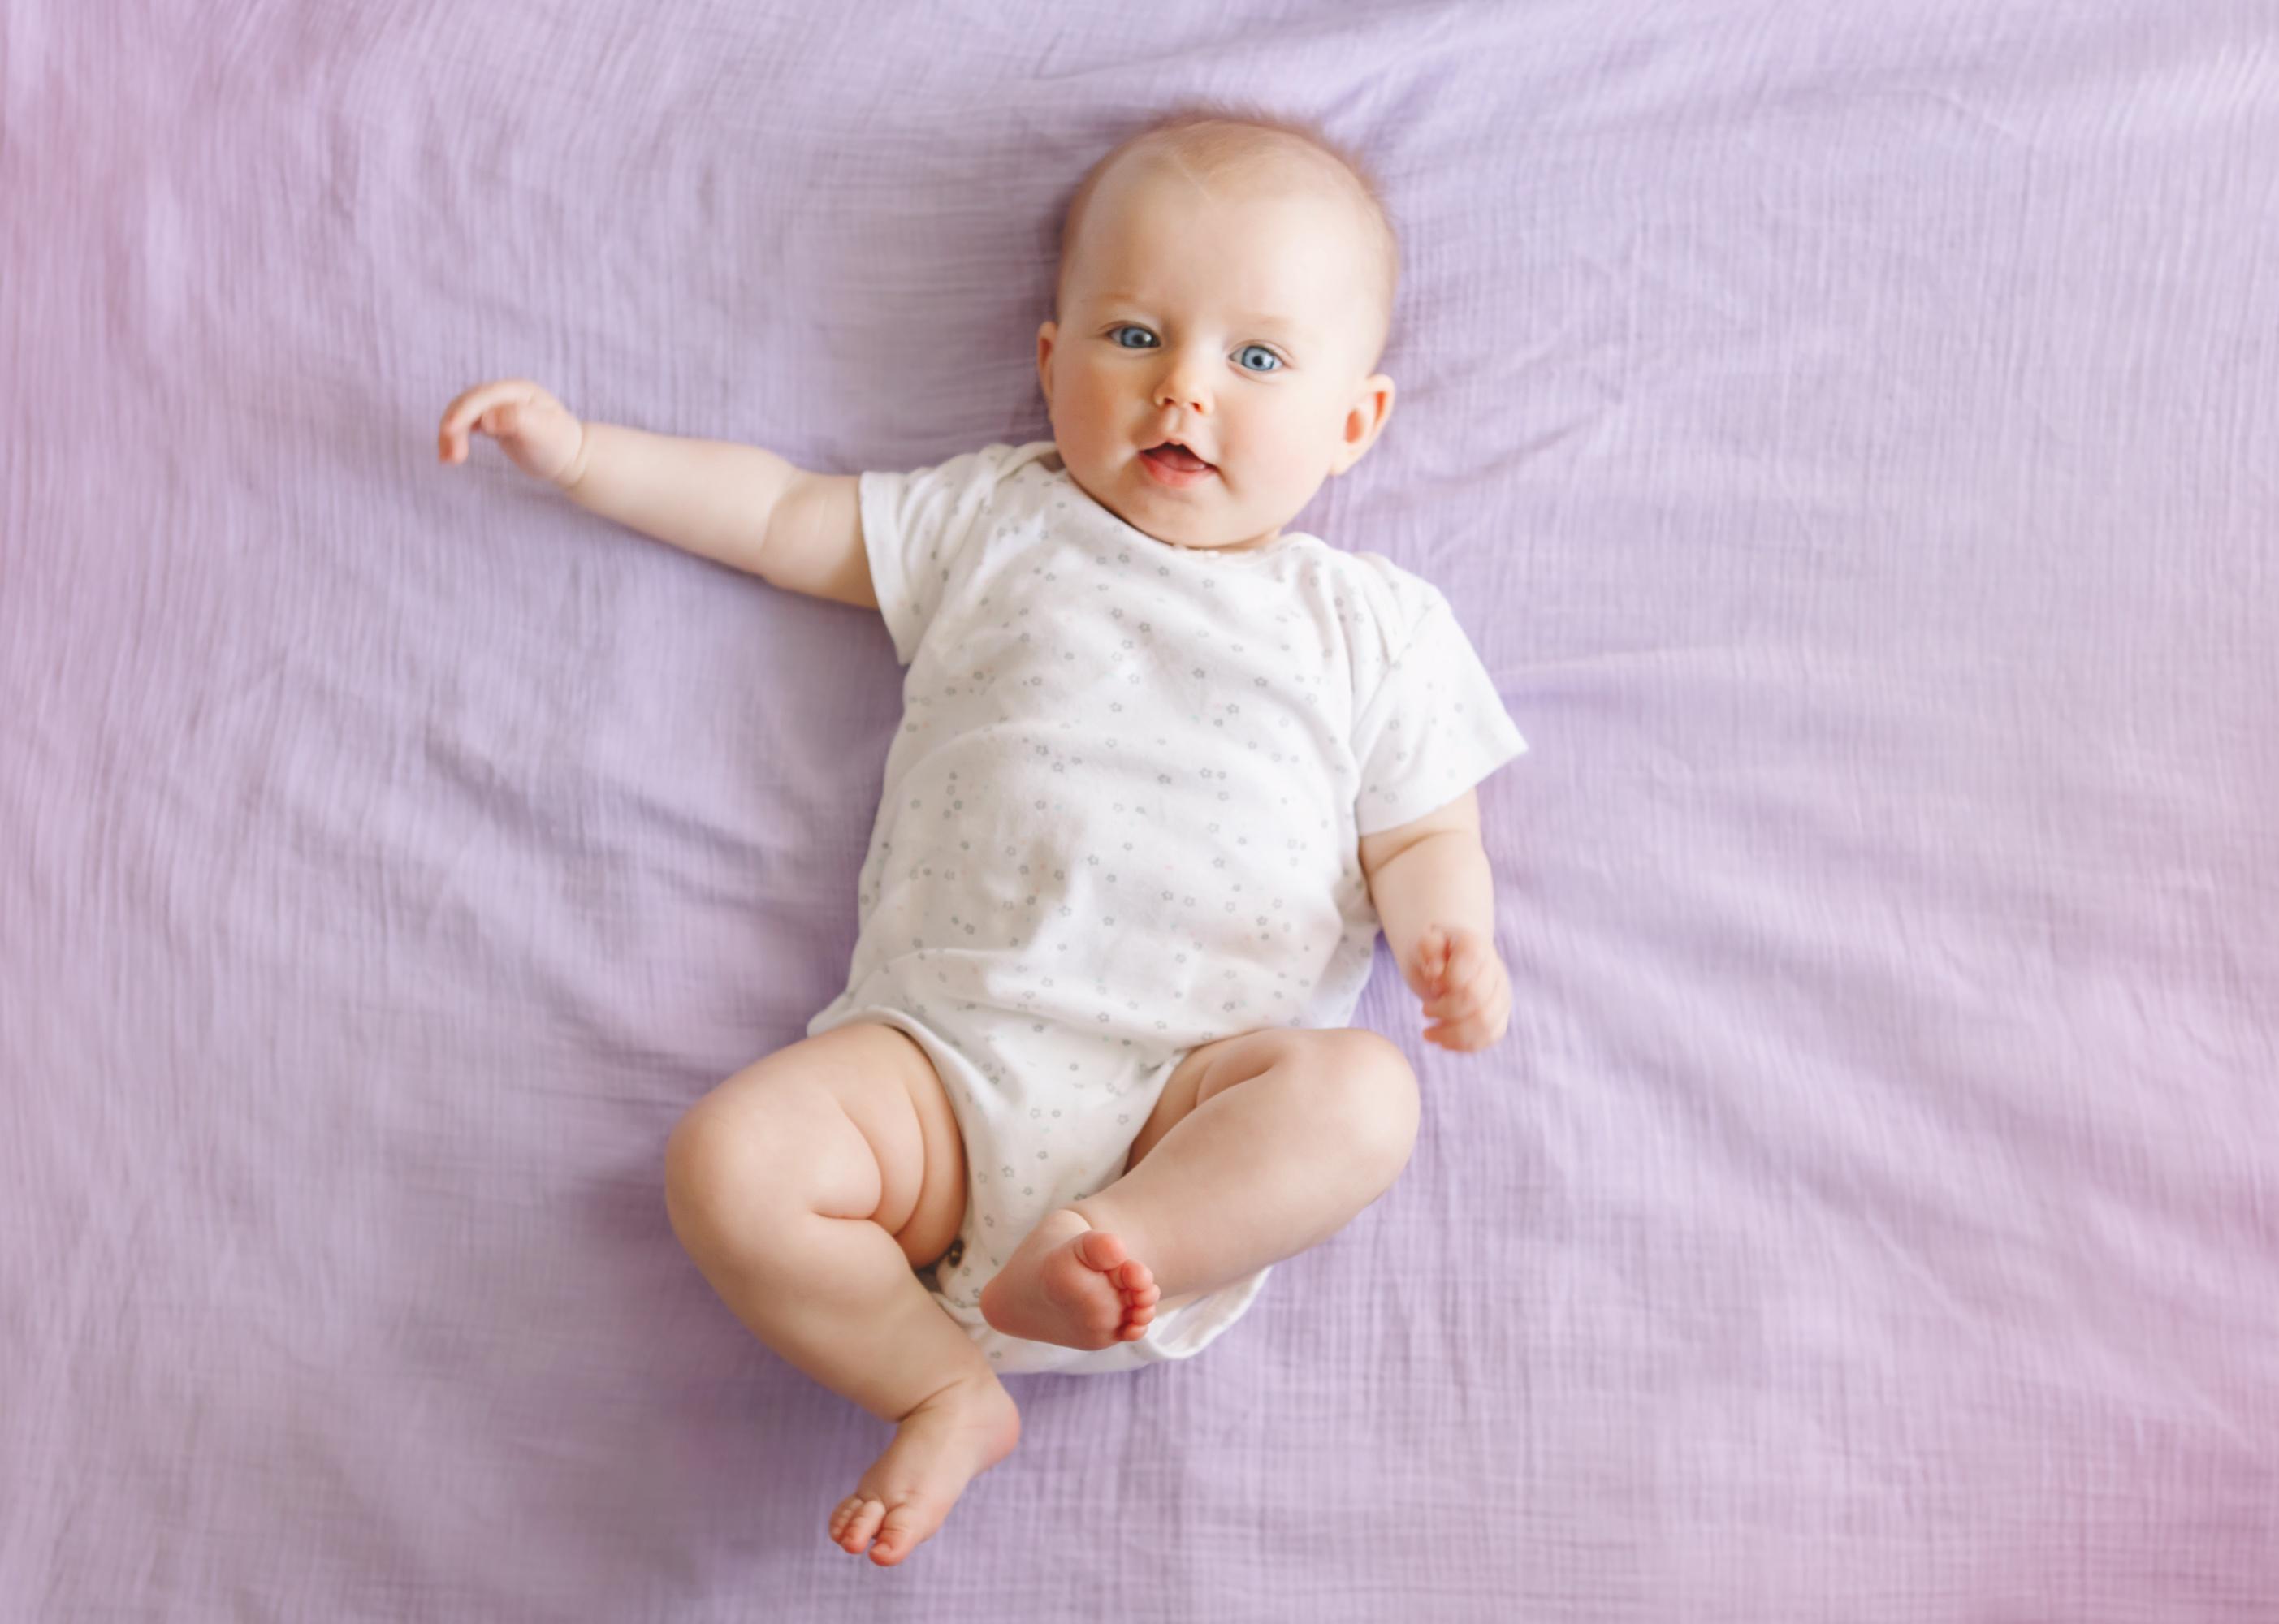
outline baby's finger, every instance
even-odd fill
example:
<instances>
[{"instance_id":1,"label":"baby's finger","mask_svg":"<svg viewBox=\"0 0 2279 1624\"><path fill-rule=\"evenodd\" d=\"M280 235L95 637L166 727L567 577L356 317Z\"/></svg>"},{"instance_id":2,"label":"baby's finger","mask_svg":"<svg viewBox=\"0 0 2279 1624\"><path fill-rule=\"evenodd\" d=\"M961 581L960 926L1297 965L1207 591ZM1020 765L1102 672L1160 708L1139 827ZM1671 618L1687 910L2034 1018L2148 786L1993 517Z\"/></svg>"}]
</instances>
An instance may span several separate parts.
<instances>
[{"instance_id":1,"label":"baby's finger","mask_svg":"<svg viewBox=\"0 0 2279 1624\"><path fill-rule=\"evenodd\" d=\"M1475 1008L1481 1002L1477 991L1469 986L1452 990L1425 1003L1421 1013L1428 1018L1439 1018L1461 1015Z\"/></svg>"},{"instance_id":2,"label":"baby's finger","mask_svg":"<svg viewBox=\"0 0 2279 1624\"><path fill-rule=\"evenodd\" d=\"M1466 1029L1462 1024L1445 1023L1426 1030L1423 1036L1438 1046L1452 1049L1462 1049L1470 1046L1470 1041L1465 1035Z\"/></svg>"},{"instance_id":3,"label":"baby's finger","mask_svg":"<svg viewBox=\"0 0 2279 1624\"><path fill-rule=\"evenodd\" d=\"M1429 996L1435 992L1439 971L1435 960L1433 932L1429 929L1419 939L1415 950L1412 962L1403 966L1404 977L1418 996Z\"/></svg>"},{"instance_id":4,"label":"baby's finger","mask_svg":"<svg viewBox=\"0 0 2279 1624\"><path fill-rule=\"evenodd\" d=\"M503 401L530 400L537 392L536 386L524 379L508 379L478 386L462 393L447 407L441 429L450 461L464 461L468 453L468 433L491 409Z\"/></svg>"},{"instance_id":5,"label":"baby's finger","mask_svg":"<svg viewBox=\"0 0 2279 1624\"><path fill-rule=\"evenodd\" d=\"M467 429L500 395L502 386L495 383L485 385L463 392L448 405L442 417L441 432L445 439L463 444Z\"/></svg>"},{"instance_id":6,"label":"baby's finger","mask_svg":"<svg viewBox=\"0 0 2279 1624\"><path fill-rule=\"evenodd\" d=\"M1458 1020L1445 1022L1429 1030L1423 1035L1444 1046L1459 1050L1471 1050L1481 1046L1488 1038L1489 1024L1483 1015L1475 1014Z\"/></svg>"},{"instance_id":7,"label":"baby's finger","mask_svg":"<svg viewBox=\"0 0 2279 1624\"><path fill-rule=\"evenodd\" d=\"M1500 1040L1509 1025L1510 1004L1508 998L1500 993L1496 997L1481 1001L1462 1015L1445 1021L1426 1033L1445 1046L1469 1051L1484 1048Z\"/></svg>"},{"instance_id":8,"label":"baby's finger","mask_svg":"<svg viewBox=\"0 0 2279 1624\"><path fill-rule=\"evenodd\" d=\"M1476 1002L1484 997L1492 980L1488 963L1481 961L1466 969L1452 971L1442 982L1435 1002L1453 1008L1460 1003L1467 1005Z\"/></svg>"}]
</instances>

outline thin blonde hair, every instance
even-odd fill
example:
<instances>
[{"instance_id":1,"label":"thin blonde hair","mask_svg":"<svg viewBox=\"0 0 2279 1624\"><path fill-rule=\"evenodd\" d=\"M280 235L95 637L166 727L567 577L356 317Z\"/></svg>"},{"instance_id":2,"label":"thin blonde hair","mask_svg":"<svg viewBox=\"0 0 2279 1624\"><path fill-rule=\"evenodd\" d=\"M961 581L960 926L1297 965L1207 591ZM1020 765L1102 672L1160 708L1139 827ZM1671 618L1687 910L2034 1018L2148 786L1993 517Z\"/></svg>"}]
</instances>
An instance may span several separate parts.
<instances>
[{"instance_id":1,"label":"thin blonde hair","mask_svg":"<svg viewBox=\"0 0 2279 1624\"><path fill-rule=\"evenodd\" d=\"M1055 319L1063 317L1069 272L1086 211L1103 178L1125 157L1162 157L1202 179L1224 172L1256 172L1261 166L1295 158L1313 165L1319 180L1352 204L1373 249L1377 325L1369 371L1375 371L1388 340L1400 274L1400 245L1379 178L1367 159L1307 119L1221 101L1193 102L1157 117L1125 137L1092 165L1079 182L1063 216L1055 296Z\"/></svg>"}]
</instances>

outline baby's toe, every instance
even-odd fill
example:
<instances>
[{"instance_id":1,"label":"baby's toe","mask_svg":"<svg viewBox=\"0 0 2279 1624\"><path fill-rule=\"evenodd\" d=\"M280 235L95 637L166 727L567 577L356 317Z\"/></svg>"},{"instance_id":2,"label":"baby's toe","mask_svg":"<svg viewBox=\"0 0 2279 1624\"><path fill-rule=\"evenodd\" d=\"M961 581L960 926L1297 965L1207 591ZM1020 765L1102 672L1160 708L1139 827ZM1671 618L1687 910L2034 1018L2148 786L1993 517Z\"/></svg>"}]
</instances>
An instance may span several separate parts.
<instances>
[{"instance_id":1,"label":"baby's toe","mask_svg":"<svg viewBox=\"0 0 2279 1624\"><path fill-rule=\"evenodd\" d=\"M937 1526L940 1519L928 1520L917 1504L908 1503L887 1509L875 1544L870 1553L874 1563L889 1567L902 1559Z\"/></svg>"},{"instance_id":2,"label":"baby's toe","mask_svg":"<svg viewBox=\"0 0 2279 1624\"><path fill-rule=\"evenodd\" d=\"M886 1507L879 1499L857 1493L841 1502L832 1519L832 1539L851 1551L858 1553L870 1540L886 1514Z\"/></svg>"},{"instance_id":3,"label":"baby's toe","mask_svg":"<svg viewBox=\"0 0 2279 1624\"><path fill-rule=\"evenodd\" d=\"M1122 1242L1112 1234L1096 1230L1088 1230L1077 1237L1078 1254L1086 1266L1102 1274L1111 1274L1126 1262L1127 1254Z\"/></svg>"}]
</instances>

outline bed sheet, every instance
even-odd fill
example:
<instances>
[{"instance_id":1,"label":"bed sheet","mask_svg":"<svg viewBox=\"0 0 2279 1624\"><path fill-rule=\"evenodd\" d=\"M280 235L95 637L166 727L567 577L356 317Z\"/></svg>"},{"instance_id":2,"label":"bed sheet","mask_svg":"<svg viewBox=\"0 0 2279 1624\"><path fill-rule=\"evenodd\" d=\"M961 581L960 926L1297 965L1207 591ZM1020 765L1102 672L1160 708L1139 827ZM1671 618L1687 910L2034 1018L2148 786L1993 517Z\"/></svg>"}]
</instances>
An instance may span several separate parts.
<instances>
[{"instance_id":1,"label":"bed sheet","mask_svg":"<svg viewBox=\"0 0 2279 1624\"><path fill-rule=\"evenodd\" d=\"M2275 1041L2279 17L2267 4L1745 3L865 5L12 1L0 13L0 1616L27 1618L1848 1620L2268 1620L2279 1607L2279 1041ZM1214 95L1317 116L1379 166L1405 244L1386 435L1300 523L1441 585L1533 747L1482 793L1515 1017L1491 1052L1438 1051L1383 956L1359 1020L1401 1043L1422 1078L1424 1126L1405 1177L1193 1364L1118 1378L1017 1378L1025 1437L908 1565L883 1572L825 1544L823 1520L887 1430L774 1359L732 1321L671 1237L660 1191L665 1136L705 1089L798 1035L840 985L900 674L875 615L784 594L611 526L524 482L490 448L451 471L432 451L442 403L487 376L535 377L588 417L764 445L820 471L908 468L1046 429L1033 362L1062 204L1093 157L1155 111Z\"/></svg>"}]
</instances>

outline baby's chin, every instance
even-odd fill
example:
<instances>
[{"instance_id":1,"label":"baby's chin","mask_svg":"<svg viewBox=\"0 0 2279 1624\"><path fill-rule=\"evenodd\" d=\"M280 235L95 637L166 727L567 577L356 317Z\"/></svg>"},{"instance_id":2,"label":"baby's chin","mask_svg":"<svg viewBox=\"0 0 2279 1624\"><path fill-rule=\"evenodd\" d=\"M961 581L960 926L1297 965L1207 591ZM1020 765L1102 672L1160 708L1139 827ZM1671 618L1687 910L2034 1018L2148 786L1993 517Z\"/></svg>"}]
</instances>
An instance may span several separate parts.
<instances>
[{"instance_id":1,"label":"baby's chin","mask_svg":"<svg viewBox=\"0 0 2279 1624\"><path fill-rule=\"evenodd\" d=\"M1156 504L1128 498L1117 493L1113 473L1103 478L1079 469L1063 451L1061 459L1079 488L1130 527L1165 545L1186 550L1216 550L1239 546L1256 531L1208 523L1200 513L1187 524L1165 524L1166 514L1156 510ZM1166 489L1163 494L1176 502L1181 494ZM1146 479L1145 470L1134 470L1137 478Z\"/></svg>"}]
</instances>

